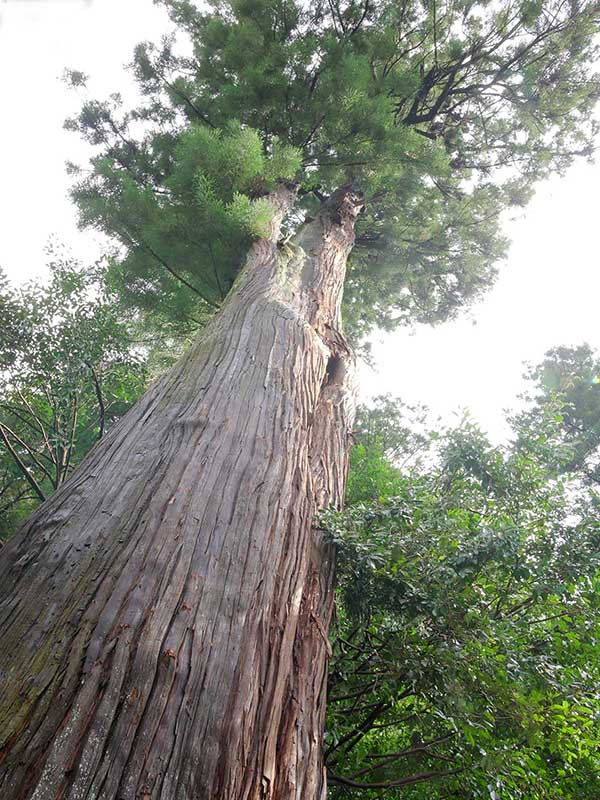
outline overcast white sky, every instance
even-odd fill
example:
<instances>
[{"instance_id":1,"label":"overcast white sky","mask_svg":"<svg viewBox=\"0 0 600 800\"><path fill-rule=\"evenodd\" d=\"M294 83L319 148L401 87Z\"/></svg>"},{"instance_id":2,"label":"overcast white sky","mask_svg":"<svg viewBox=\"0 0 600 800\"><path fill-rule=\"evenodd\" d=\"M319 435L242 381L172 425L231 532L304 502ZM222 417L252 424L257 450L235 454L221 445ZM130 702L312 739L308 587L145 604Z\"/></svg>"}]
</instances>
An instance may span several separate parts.
<instances>
[{"instance_id":1,"label":"overcast white sky","mask_svg":"<svg viewBox=\"0 0 600 800\"><path fill-rule=\"evenodd\" d=\"M410 402L423 401L449 421L459 408L468 408L495 440L504 436L503 409L514 405L522 386L523 361L537 362L551 346L587 342L600 348L600 165L578 164L565 176L541 185L526 212L507 224L507 232L513 243L508 261L502 265L499 282L482 302L455 322L375 337L376 370L363 366L360 374L362 399L387 391ZM3 0L0 4L0 245L0 263L14 281L44 275L44 246L52 234L84 259L96 257L102 245L90 232L76 232L75 213L67 197L68 182L64 169L64 161L84 162L87 152L75 135L63 131L63 120L78 109L82 98L69 91L59 79L65 67L80 69L91 76L90 89L96 98L118 90L127 97L127 80L123 68L138 41L157 38L169 28L166 14L149 0Z\"/></svg>"}]
</instances>

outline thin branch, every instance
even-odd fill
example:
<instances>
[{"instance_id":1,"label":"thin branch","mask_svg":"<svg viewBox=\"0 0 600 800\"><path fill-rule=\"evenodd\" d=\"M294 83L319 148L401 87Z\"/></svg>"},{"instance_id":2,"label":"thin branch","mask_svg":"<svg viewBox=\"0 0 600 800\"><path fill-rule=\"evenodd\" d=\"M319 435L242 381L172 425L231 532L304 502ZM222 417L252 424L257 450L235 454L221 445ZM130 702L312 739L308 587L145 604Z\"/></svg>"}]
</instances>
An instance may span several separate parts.
<instances>
[{"instance_id":1,"label":"thin branch","mask_svg":"<svg viewBox=\"0 0 600 800\"><path fill-rule=\"evenodd\" d=\"M63 481L66 477L70 466L74 447L76 427L78 416L78 396L75 392L73 399L73 407L71 425L69 437L69 444L64 450L63 471L62 473L63 477Z\"/></svg>"},{"instance_id":2,"label":"thin branch","mask_svg":"<svg viewBox=\"0 0 600 800\"><path fill-rule=\"evenodd\" d=\"M388 702L382 702L370 713L360 725L355 727L345 735L336 743L331 745L325 752L325 759L334 752L344 747L346 753L353 748L366 734L370 729L374 721L383 713L391 708L392 704Z\"/></svg>"},{"instance_id":3,"label":"thin branch","mask_svg":"<svg viewBox=\"0 0 600 800\"><path fill-rule=\"evenodd\" d=\"M21 501L25 499L33 499L30 495L28 498L27 494L29 491L29 487L19 492L15 497L11 498L11 501L0 508L0 515L4 513Z\"/></svg>"},{"instance_id":4,"label":"thin branch","mask_svg":"<svg viewBox=\"0 0 600 800\"><path fill-rule=\"evenodd\" d=\"M41 488L35 479L30 473L26 466L12 446L5 433L4 426L0 423L0 436L8 450L24 476L40 500L43 502L46 498Z\"/></svg>"},{"instance_id":5,"label":"thin branch","mask_svg":"<svg viewBox=\"0 0 600 800\"><path fill-rule=\"evenodd\" d=\"M17 392L21 400L27 408L33 418L37 424L41 432L45 442L46 446L51 453L52 450L47 432L42 422L25 396L21 390L17 386Z\"/></svg>"},{"instance_id":6,"label":"thin branch","mask_svg":"<svg viewBox=\"0 0 600 800\"><path fill-rule=\"evenodd\" d=\"M35 449L31 446L14 431L9 426L4 423L0 422L0 427L4 429L5 433L9 434L14 440L18 444L25 449L37 467L51 480L51 476L47 468L38 459L38 454Z\"/></svg>"},{"instance_id":7,"label":"thin branch","mask_svg":"<svg viewBox=\"0 0 600 800\"><path fill-rule=\"evenodd\" d=\"M216 262L211 242L209 240L208 247L210 256L213 268L214 275L217 286L222 300L224 300L226 296L226 292L224 292L218 275L218 271Z\"/></svg>"},{"instance_id":8,"label":"thin branch","mask_svg":"<svg viewBox=\"0 0 600 800\"><path fill-rule=\"evenodd\" d=\"M140 247L147 252L161 264L171 275L196 294L203 299L206 303L215 308L219 308L218 304L211 300L201 291L176 272L153 248L142 240L136 241L127 231L123 229L122 234L129 242L131 245Z\"/></svg>"},{"instance_id":9,"label":"thin branch","mask_svg":"<svg viewBox=\"0 0 600 800\"><path fill-rule=\"evenodd\" d=\"M429 772L414 774L410 776L396 780L379 782L367 783L357 782L339 775L328 773L328 779L330 782L358 789L384 789L410 785L426 781L449 777L463 772L465 768L458 768L444 772Z\"/></svg>"},{"instance_id":10,"label":"thin branch","mask_svg":"<svg viewBox=\"0 0 600 800\"><path fill-rule=\"evenodd\" d=\"M91 373L99 409L99 429L97 439L101 439L104 433L106 411L102 393L98 378L95 370L91 362L85 360L84 364L87 366Z\"/></svg>"},{"instance_id":11,"label":"thin branch","mask_svg":"<svg viewBox=\"0 0 600 800\"><path fill-rule=\"evenodd\" d=\"M361 27L366 17L369 10L369 0L365 0L364 8L361 17L357 23L353 27L348 36L353 36Z\"/></svg>"}]
</instances>

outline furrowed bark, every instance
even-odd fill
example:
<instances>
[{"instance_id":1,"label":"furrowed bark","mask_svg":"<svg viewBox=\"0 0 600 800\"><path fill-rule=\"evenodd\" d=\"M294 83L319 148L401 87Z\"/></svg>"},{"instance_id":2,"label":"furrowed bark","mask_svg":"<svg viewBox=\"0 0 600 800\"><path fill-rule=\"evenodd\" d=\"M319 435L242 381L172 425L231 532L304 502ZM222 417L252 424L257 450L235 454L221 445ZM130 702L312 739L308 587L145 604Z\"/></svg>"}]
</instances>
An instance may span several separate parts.
<instances>
[{"instance_id":1,"label":"furrowed bark","mask_svg":"<svg viewBox=\"0 0 600 800\"><path fill-rule=\"evenodd\" d=\"M283 187L271 197L275 212L271 238L257 242L224 307L192 348L95 447L68 482L35 513L25 528L0 553L0 796L5 800L267 800L323 800L326 791L321 751L334 559L314 524L317 509L342 502L353 408L352 358L341 333L340 304L346 260L354 239L354 220L361 207L360 196L349 187L339 191L287 246L277 247L280 224L296 195Z\"/></svg>"}]
</instances>

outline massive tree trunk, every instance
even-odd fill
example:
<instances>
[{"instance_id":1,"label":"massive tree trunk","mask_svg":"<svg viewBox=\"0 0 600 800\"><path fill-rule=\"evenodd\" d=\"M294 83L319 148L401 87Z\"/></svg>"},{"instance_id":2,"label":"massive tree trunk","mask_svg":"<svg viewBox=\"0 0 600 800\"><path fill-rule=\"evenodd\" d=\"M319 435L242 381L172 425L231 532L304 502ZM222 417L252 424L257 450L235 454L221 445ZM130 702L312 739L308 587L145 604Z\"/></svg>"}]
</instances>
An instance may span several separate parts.
<instances>
[{"instance_id":1,"label":"massive tree trunk","mask_svg":"<svg viewBox=\"0 0 600 800\"><path fill-rule=\"evenodd\" d=\"M2 800L231 800L266 798L316 800L326 795L321 749L328 648L327 632L332 608L332 557L315 526L316 510L342 501L353 403L352 359L340 330L340 298L360 197L351 189L340 190L288 245L276 245L282 219L295 197L287 187L271 196L275 212L272 236L255 244L226 304L191 349L90 453L73 477L35 513L26 528L2 550L0 570L0 793Z\"/></svg>"}]
</instances>

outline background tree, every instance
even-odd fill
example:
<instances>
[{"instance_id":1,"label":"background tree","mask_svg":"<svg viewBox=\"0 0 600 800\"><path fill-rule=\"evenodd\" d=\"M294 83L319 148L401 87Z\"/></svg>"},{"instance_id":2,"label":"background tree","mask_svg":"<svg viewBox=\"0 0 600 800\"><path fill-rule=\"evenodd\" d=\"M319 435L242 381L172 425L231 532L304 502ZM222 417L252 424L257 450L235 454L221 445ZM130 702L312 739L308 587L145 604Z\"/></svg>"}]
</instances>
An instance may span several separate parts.
<instances>
[{"instance_id":1,"label":"background tree","mask_svg":"<svg viewBox=\"0 0 600 800\"><path fill-rule=\"evenodd\" d=\"M46 285L28 284L16 289L4 282L0 302L2 309L0 403L0 535L5 539L31 511L63 483L88 450L133 403L142 393L146 380L142 347L135 352L127 329L112 301L102 289L102 267L83 270L80 264L57 252L49 264L50 276Z\"/></svg>"},{"instance_id":2,"label":"background tree","mask_svg":"<svg viewBox=\"0 0 600 800\"><path fill-rule=\"evenodd\" d=\"M330 682L327 752L332 797L489 798L538 800L550 798L594 798L599 791L597 642L600 625L599 602L600 529L594 499L574 494L566 478L557 478L541 457L539 430L529 443L522 437L517 448L492 448L478 429L469 423L439 436L437 464L418 469L378 468L373 475L383 476L372 501L355 503L341 513L327 512L324 523L337 546L339 594ZM372 430L365 449L373 448L373 431L381 421L386 403L363 413Z\"/></svg>"},{"instance_id":3,"label":"background tree","mask_svg":"<svg viewBox=\"0 0 600 800\"><path fill-rule=\"evenodd\" d=\"M548 351L543 361L528 371L528 377L534 387L526 397L528 404L525 410L513 419L518 438L530 443L538 435L540 439L540 456L548 466L558 473L575 473L587 484L598 485L600 478L599 448L600 444L600 359L589 345L584 344L577 347L558 347Z\"/></svg>"},{"instance_id":4,"label":"background tree","mask_svg":"<svg viewBox=\"0 0 600 800\"><path fill-rule=\"evenodd\" d=\"M422 405L409 406L400 399L384 395L376 398L372 407L358 407L353 432L354 441L350 457L350 465L346 493L346 503L350 505L392 496L398 485L399 469L409 471L423 467L431 456L433 446L438 436L426 407Z\"/></svg>"},{"instance_id":5,"label":"background tree","mask_svg":"<svg viewBox=\"0 0 600 800\"><path fill-rule=\"evenodd\" d=\"M86 104L72 126L97 147L90 170L73 189L83 225L95 225L117 239L109 285L134 307L189 324L227 299L188 352L93 449L75 474L36 513L0 557L3 696L0 705L1 791L11 799L139 796L147 800L200 797L322 800L326 791L321 745L333 575L332 550L313 523L318 509L342 504L352 415L352 356L341 329L341 299L348 257L358 242L346 284L346 318L358 335L374 324L443 319L488 286L503 245L497 221L502 208L525 201L536 179L590 150L594 128L590 112L599 91L593 65L596 4L510 3L498 10L484 3L445 7L387 3L316 6L257 0L212 5L205 14L186 1L166 3L174 21L192 37L191 52L182 57L166 41L158 48L139 46L133 65L144 99L136 110L119 109L119 98Z\"/></svg>"}]
</instances>

